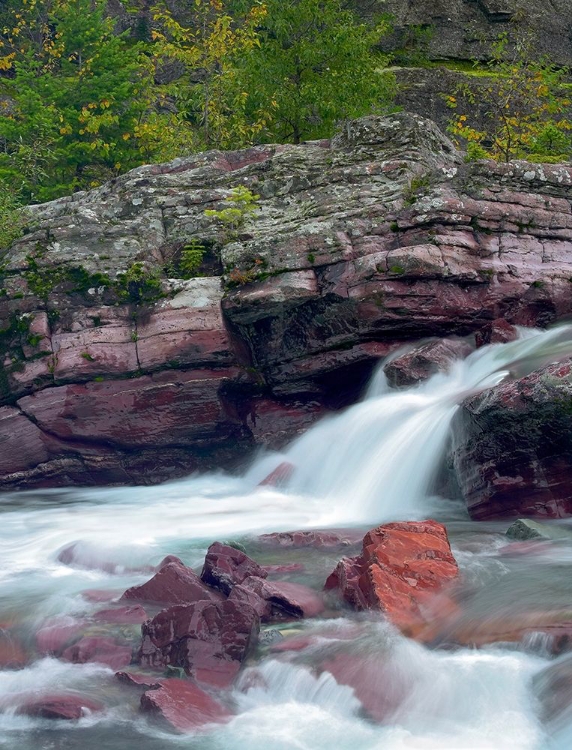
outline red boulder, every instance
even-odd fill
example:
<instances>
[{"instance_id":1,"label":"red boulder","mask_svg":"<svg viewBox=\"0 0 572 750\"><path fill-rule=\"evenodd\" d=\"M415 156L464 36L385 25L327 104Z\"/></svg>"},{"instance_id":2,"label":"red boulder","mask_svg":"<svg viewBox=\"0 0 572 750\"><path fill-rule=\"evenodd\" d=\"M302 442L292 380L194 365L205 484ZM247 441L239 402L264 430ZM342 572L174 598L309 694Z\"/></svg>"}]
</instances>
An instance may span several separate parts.
<instances>
[{"instance_id":1,"label":"red boulder","mask_svg":"<svg viewBox=\"0 0 572 750\"><path fill-rule=\"evenodd\" d=\"M63 659L70 662L84 664L82 663L93 662L104 664L115 670L120 669L130 664L132 659L132 651L129 645L117 643L114 638L102 637L85 637L65 650L62 655Z\"/></svg>"},{"instance_id":2,"label":"red boulder","mask_svg":"<svg viewBox=\"0 0 572 750\"><path fill-rule=\"evenodd\" d=\"M252 577L246 579L243 583L234 587L229 597L229 601L244 602L252 606L258 614L263 622L296 618L313 617L321 613L324 609L322 598L311 589L302 585L288 582L269 582L259 578Z\"/></svg>"},{"instance_id":3,"label":"red boulder","mask_svg":"<svg viewBox=\"0 0 572 750\"><path fill-rule=\"evenodd\" d=\"M358 609L377 609L383 612L390 621L407 633L417 632L425 623L424 610L433 596L458 576L458 566L452 554L445 527L433 520L418 522L388 523L368 532L364 538L362 555L357 558L342 560L326 581L326 589L339 589L344 599L352 606Z\"/></svg>"},{"instance_id":4,"label":"red boulder","mask_svg":"<svg viewBox=\"0 0 572 750\"><path fill-rule=\"evenodd\" d=\"M183 667L187 673L200 682L223 687L230 685L250 648L255 644L259 630L259 617L253 608L245 603L231 601L213 602L204 600L188 605L178 605L163 610L142 626L143 639L140 651L140 662L144 667L159 668L170 665Z\"/></svg>"},{"instance_id":5,"label":"red boulder","mask_svg":"<svg viewBox=\"0 0 572 750\"><path fill-rule=\"evenodd\" d=\"M123 593L121 600L131 600L146 601L164 604L184 604L204 600L214 601L219 599L220 595L205 585L192 569L185 566L178 562L170 562L162 566L151 579L142 585L132 587Z\"/></svg>"},{"instance_id":6,"label":"red boulder","mask_svg":"<svg viewBox=\"0 0 572 750\"><path fill-rule=\"evenodd\" d=\"M153 713L169 724L172 729L182 733L198 729L208 724L225 722L230 718L230 711L194 683L180 679L163 679L159 688L144 693L141 698L141 707L143 711Z\"/></svg>"},{"instance_id":7,"label":"red boulder","mask_svg":"<svg viewBox=\"0 0 572 750\"><path fill-rule=\"evenodd\" d=\"M100 610L93 615L93 619L98 622L102 622L120 624L142 624L147 618L147 614L141 605L134 605Z\"/></svg>"},{"instance_id":8,"label":"red boulder","mask_svg":"<svg viewBox=\"0 0 572 750\"><path fill-rule=\"evenodd\" d=\"M291 548L302 548L309 547L320 548L348 546L361 540L361 536L358 532L351 530L323 531L319 530L298 530L289 532L278 532L262 535L257 539L263 543L271 546Z\"/></svg>"},{"instance_id":9,"label":"red boulder","mask_svg":"<svg viewBox=\"0 0 572 750\"><path fill-rule=\"evenodd\" d=\"M55 694L37 698L31 698L19 706L18 705L17 713L48 719L73 720L77 720L90 713L103 710L103 705L93 700L80 695L70 694Z\"/></svg>"},{"instance_id":10,"label":"red boulder","mask_svg":"<svg viewBox=\"0 0 572 750\"><path fill-rule=\"evenodd\" d=\"M253 577L266 578L268 574L266 570L240 550L215 541L208 549L200 579L206 584L219 589L228 595L234 585L242 583L246 578Z\"/></svg>"}]
</instances>

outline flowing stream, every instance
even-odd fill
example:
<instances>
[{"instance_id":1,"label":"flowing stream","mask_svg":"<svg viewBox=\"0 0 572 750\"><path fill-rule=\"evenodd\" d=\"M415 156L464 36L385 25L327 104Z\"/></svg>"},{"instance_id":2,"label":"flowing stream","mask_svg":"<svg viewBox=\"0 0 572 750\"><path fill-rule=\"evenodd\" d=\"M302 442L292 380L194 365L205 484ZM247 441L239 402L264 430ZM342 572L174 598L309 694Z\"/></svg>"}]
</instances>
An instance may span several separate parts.
<instances>
[{"instance_id":1,"label":"flowing stream","mask_svg":"<svg viewBox=\"0 0 572 750\"><path fill-rule=\"evenodd\" d=\"M525 617L527 612L570 608L572 618L572 526L557 524L563 539L538 546L537 555L505 555L507 523L472 523L458 498L437 496L435 489L447 444L451 419L464 397L572 353L572 324L546 332L523 330L519 341L482 348L420 386L392 391L379 369L361 403L320 422L281 454L262 454L242 477L208 474L156 487L51 490L0 494L0 628L12 628L28 648L45 622L72 622L102 608L90 592L111 596L150 578L149 570L167 554L179 555L188 565L200 568L207 546L214 540L238 540L260 563L302 563L305 568L284 576L320 590L341 554L338 549L277 550L259 545L259 533L298 529L355 529L355 536L381 522L432 517L446 524L463 577L466 622ZM358 616L341 608L320 619L287 626L285 633L301 632L308 642L300 651L274 653L263 647L243 671L230 698L235 716L228 724L194 735L177 736L163 730L137 711L138 696L117 683L110 668L96 664L78 665L40 656L26 667L0 671L0 747L28 750L156 750L181 747L202 750L392 750L411 748L562 750L572 747L572 715L564 707L572 699L572 669L565 655L556 660L548 654L546 639L531 637L518 644L494 644L478 649L423 646L401 636L377 617ZM106 711L69 723L30 718L16 713L17 695L52 690L77 690L106 704ZM285 487L257 486L283 460L296 467ZM332 664L341 659L348 670L358 670L364 692L337 681ZM75 542L76 565L72 567L57 561L60 550ZM560 666L569 678L553 690L550 675ZM546 707L556 693L565 705L549 713Z\"/></svg>"}]
</instances>

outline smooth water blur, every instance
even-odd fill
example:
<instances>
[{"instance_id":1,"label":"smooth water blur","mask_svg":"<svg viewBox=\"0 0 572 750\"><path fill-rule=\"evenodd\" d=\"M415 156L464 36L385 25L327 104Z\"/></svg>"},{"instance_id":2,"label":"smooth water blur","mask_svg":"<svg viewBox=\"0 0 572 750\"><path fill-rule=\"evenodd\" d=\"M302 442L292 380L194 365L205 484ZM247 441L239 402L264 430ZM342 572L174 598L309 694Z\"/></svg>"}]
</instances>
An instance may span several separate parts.
<instances>
[{"instance_id":1,"label":"smooth water blur","mask_svg":"<svg viewBox=\"0 0 572 750\"><path fill-rule=\"evenodd\" d=\"M319 588L338 558L331 552L311 550L276 553L256 546L255 534L291 529L369 527L380 522L433 516L446 523L463 575L464 620L455 627L493 627L537 611L560 611L569 606L572 565L572 536L547 545L535 557L503 557L506 524L471 524L458 498L438 498L434 490L448 440L451 419L464 397L572 353L572 326L562 326L548 332L524 331L516 342L482 348L422 385L405 390L392 390L379 369L362 402L337 415L325 419L280 454L263 454L241 478L213 473L155 487L53 490L0 495L0 624L17 622L22 639L29 644L36 630L51 617L85 617L102 606L82 595L87 589L117 593L150 577L149 570L167 554L179 555L188 564L199 567L212 540L240 540L263 562L302 561L308 570L293 579ZM193 737L177 737L159 730L138 714L137 697L117 685L110 670L96 665L72 665L45 658L21 670L0 672L0 748L66 748L144 750L172 747L236 750L348 749L357 750L416 748L510 748L563 750L572 745L572 726L560 715L558 724L543 724L532 680L550 666L546 650L540 642L522 648L487 646L481 650L431 650L405 639L381 623L344 617L329 623L304 623L303 632L333 627L333 634L318 637L317 645L294 655L266 655L244 672L232 697L238 713L228 725ZM350 645L385 677L379 692L383 703L396 689L399 697L380 725L365 719L360 696L322 667L320 658L347 651L348 638L339 636L358 622L360 629ZM12 696L49 686L80 691L104 701L108 710L69 726L18 716L10 706ZM294 473L285 488L259 487L258 483L284 460L294 464ZM58 562L58 552L75 542L73 567Z\"/></svg>"}]
</instances>

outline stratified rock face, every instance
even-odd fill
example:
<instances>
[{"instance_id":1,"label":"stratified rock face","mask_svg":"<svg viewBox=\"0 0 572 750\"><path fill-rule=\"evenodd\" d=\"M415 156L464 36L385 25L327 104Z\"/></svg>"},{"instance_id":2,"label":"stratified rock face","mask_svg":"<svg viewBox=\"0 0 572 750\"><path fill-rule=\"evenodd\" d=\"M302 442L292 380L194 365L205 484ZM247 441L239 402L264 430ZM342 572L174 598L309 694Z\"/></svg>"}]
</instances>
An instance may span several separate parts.
<instances>
[{"instance_id":1,"label":"stratified rock face","mask_svg":"<svg viewBox=\"0 0 572 750\"><path fill-rule=\"evenodd\" d=\"M428 520L419 522L388 523L372 530L364 537L362 555L356 558L343 558L326 582L326 589L337 589L346 602L356 609L377 609L384 613L388 620L408 634L415 634L431 619L430 610L431 599L458 576L458 566L452 554L445 527L436 521Z\"/></svg>"},{"instance_id":2,"label":"stratified rock face","mask_svg":"<svg viewBox=\"0 0 572 750\"><path fill-rule=\"evenodd\" d=\"M572 514L572 360L546 366L519 380L505 382L465 401L454 420L453 464L471 516L477 519L522 516L556 518Z\"/></svg>"},{"instance_id":3,"label":"stratified rock face","mask_svg":"<svg viewBox=\"0 0 572 750\"><path fill-rule=\"evenodd\" d=\"M572 218L570 199L572 167L560 165L465 163L447 138L429 121L403 113L386 117L368 117L350 123L330 141L259 147L228 153L213 151L135 170L95 190L32 208L28 233L6 252L0 299L0 487L156 482L216 466L230 467L260 444L278 449L328 410L353 401L380 358L412 339L471 334L498 318L521 325L546 325L571 312ZM231 237L205 210L219 207L238 184L260 195L257 212L244 224L238 237ZM186 280L172 278L181 249L194 240L206 249L201 273L220 274ZM161 288L142 288L120 276L142 262L147 280L158 272Z\"/></svg>"}]
</instances>

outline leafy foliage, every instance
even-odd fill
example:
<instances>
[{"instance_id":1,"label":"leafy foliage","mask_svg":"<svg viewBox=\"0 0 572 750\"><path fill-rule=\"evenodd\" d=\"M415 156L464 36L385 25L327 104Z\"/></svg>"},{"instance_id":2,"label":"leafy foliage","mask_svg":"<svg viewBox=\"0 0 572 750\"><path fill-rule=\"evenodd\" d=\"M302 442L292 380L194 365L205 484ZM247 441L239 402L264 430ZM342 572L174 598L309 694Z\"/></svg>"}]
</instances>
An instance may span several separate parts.
<instances>
[{"instance_id":1,"label":"leafy foliage","mask_svg":"<svg viewBox=\"0 0 572 750\"><path fill-rule=\"evenodd\" d=\"M502 35L493 47L493 57L487 65L489 76L477 87L463 83L447 100L448 106L456 111L449 129L457 137L467 142L469 158L491 158L502 161L520 158L548 161L566 160L572 154L571 125L564 115L571 101L562 94L563 73L545 59L534 59L531 43L522 41L510 49L506 35ZM480 127L471 122L478 101L484 105L484 124Z\"/></svg>"},{"instance_id":2,"label":"leafy foliage","mask_svg":"<svg viewBox=\"0 0 572 750\"><path fill-rule=\"evenodd\" d=\"M231 193L224 201L228 206L218 210L205 210L205 215L217 219L223 227L224 231L224 241L229 242L235 239L248 218L252 216L258 209L257 202L260 196L251 192L247 187L240 185L231 190Z\"/></svg>"},{"instance_id":3,"label":"leafy foliage","mask_svg":"<svg viewBox=\"0 0 572 750\"><path fill-rule=\"evenodd\" d=\"M240 62L239 80L245 95L245 104L248 112L266 112L272 115L265 132L265 140L298 142L330 136L336 121L360 116L373 110L385 108L392 99L395 84L393 76L383 70L388 59L373 49L389 27L384 19L371 26L359 22L341 0L266 0L267 12L262 21L259 33L259 42Z\"/></svg>"}]
</instances>

